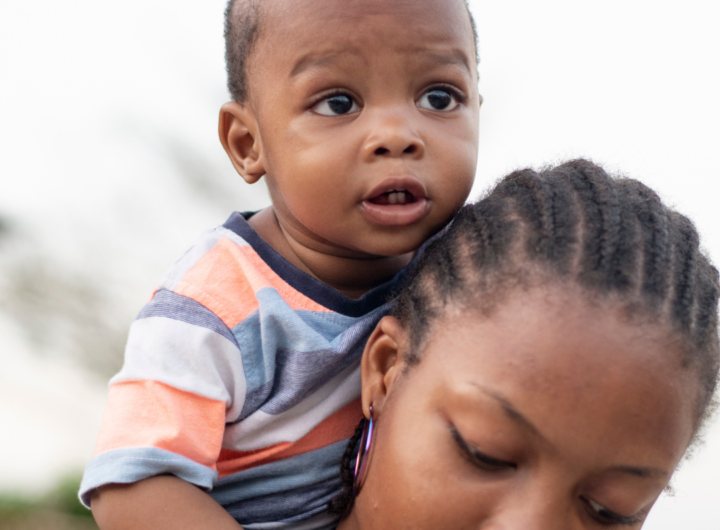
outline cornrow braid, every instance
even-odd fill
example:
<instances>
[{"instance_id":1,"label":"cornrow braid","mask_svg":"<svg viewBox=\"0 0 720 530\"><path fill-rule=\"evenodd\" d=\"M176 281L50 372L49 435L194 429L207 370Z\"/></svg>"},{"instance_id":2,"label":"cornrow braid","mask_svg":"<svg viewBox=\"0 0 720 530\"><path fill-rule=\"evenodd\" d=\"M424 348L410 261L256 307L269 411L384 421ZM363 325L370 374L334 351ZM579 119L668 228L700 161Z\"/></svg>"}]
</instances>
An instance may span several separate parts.
<instances>
[{"instance_id":1,"label":"cornrow braid","mask_svg":"<svg viewBox=\"0 0 720 530\"><path fill-rule=\"evenodd\" d=\"M570 268L571 248L577 242L574 228L577 224L577 216L571 205L572 197L566 186L562 186L558 179L535 179L532 170L522 170L511 174L498 185L497 192L504 198L516 197L515 201L519 214L525 223L532 224L534 229L529 235L527 242L527 251L555 267L559 274L567 274Z\"/></svg>"},{"instance_id":2,"label":"cornrow braid","mask_svg":"<svg viewBox=\"0 0 720 530\"><path fill-rule=\"evenodd\" d=\"M341 466L340 473L342 484L342 491L329 502L328 512L332 515L343 517L351 509L354 502L353 488L354 482L354 475L353 458L356 454L357 446L367 420L363 419L358 425L353 435L349 440L341 461Z\"/></svg>"},{"instance_id":3,"label":"cornrow braid","mask_svg":"<svg viewBox=\"0 0 720 530\"><path fill-rule=\"evenodd\" d=\"M668 272L670 265L670 242L668 230L668 215L658 196L649 189L636 181L627 179L621 182L633 197L631 202L635 205L635 211L640 228L642 251L644 258L642 275L643 279L642 290L644 296L656 300L658 304L667 296L668 282Z\"/></svg>"},{"instance_id":4,"label":"cornrow braid","mask_svg":"<svg viewBox=\"0 0 720 530\"><path fill-rule=\"evenodd\" d=\"M630 311L642 313L680 337L687 353L686 364L696 368L701 385L696 422L698 429L706 416L717 385L720 350L718 338L718 271L700 250L697 231L690 220L664 206L656 194L638 181L625 178L611 178L599 165L580 159L538 172L527 168L504 177L480 202L462 208L444 236L435 240L428 246L397 300L395 315L409 331L412 351L406 360L409 367L419 362L425 340L435 321L451 303L459 307L491 311L504 293L515 286L553 278L576 283L590 294L619 301Z\"/></svg>"},{"instance_id":5,"label":"cornrow braid","mask_svg":"<svg viewBox=\"0 0 720 530\"><path fill-rule=\"evenodd\" d=\"M674 212L671 215L676 251L674 257L674 280L673 284L674 296L672 303L672 317L684 332L689 334L692 326L693 306L695 302L695 281L697 262L696 250L699 243L697 234L690 220Z\"/></svg>"}]
</instances>

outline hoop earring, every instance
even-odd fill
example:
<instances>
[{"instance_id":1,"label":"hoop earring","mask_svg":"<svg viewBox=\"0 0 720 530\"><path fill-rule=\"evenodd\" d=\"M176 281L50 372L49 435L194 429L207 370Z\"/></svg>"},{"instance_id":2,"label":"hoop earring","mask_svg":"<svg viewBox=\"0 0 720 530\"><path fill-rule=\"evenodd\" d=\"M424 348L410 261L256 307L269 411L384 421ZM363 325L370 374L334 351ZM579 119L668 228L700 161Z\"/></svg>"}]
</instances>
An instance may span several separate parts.
<instances>
[{"instance_id":1,"label":"hoop earring","mask_svg":"<svg viewBox=\"0 0 720 530\"><path fill-rule=\"evenodd\" d=\"M374 422L372 405L370 405L369 410L370 415L369 420L365 420L365 423L360 441L360 445L355 465L353 487L353 497L357 495L364 481L366 471L369 452L371 446L373 435Z\"/></svg>"}]
</instances>

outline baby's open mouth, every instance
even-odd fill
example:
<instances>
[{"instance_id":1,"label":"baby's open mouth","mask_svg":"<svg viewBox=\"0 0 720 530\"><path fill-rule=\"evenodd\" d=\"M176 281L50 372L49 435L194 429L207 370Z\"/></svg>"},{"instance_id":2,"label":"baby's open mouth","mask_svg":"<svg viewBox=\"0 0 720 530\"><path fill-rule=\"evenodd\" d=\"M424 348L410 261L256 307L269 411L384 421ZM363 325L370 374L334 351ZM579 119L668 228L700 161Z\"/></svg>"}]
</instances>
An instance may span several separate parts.
<instances>
[{"instance_id":1,"label":"baby's open mouth","mask_svg":"<svg viewBox=\"0 0 720 530\"><path fill-rule=\"evenodd\" d=\"M411 193L405 190L391 190L369 199L369 202L379 205L407 204L416 202L416 197Z\"/></svg>"}]
</instances>

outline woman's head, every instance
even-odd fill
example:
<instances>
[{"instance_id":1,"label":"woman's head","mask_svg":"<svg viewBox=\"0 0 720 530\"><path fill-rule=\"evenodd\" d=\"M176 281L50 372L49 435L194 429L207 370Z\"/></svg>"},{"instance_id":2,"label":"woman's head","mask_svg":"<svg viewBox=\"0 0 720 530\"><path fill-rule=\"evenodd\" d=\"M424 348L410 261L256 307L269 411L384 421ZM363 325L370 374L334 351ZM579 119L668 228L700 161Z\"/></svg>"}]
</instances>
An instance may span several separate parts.
<instances>
[{"instance_id":1,"label":"woman's head","mask_svg":"<svg viewBox=\"0 0 720 530\"><path fill-rule=\"evenodd\" d=\"M509 175L483 201L463 209L447 233L428 247L398 304L396 316L383 319L370 339L363 360L363 407L373 406L377 423L366 480L352 513L340 528L428 528L547 529L618 527L638 528L705 418L716 384L718 367L717 272L699 251L696 231L687 219L665 208L654 193L634 180L608 178L602 169L586 161L574 161L539 174L528 170Z\"/></svg>"}]
</instances>

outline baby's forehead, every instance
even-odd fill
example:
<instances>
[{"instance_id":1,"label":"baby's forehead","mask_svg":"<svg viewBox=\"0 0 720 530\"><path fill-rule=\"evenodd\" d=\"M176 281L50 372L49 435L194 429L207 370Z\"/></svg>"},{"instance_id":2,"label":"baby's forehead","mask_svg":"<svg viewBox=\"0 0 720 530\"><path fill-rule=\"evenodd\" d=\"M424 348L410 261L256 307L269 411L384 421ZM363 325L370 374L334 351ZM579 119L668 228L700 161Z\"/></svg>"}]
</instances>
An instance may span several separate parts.
<instances>
[{"instance_id":1,"label":"baby's forehead","mask_svg":"<svg viewBox=\"0 0 720 530\"><path fill-rule=\"evenodd\" d=\"M308 48L323 47L336 50L355 38L354 46L367 47L369 42L376 49L399 34L404 34L408 48L440 39L455 39L455 48L461 48L477 77L477 37L473 19L465 0L229 0L225 15L226 60L228 73L228 88L234 100L242 102L248 98L250 85L260 82L255 77L257 66L282 59L302 46L306 47L305 53L317 51ZM366 53L366 58L371 60L378 54ZM389 53L386 48L380 50L379 55ZM415 51L405 51L405 55L412 55Z\"/></svg>"},{"instance_id":2,"label":"baby's forehead","mask_svg":"<svg viewBox=\"0 0 720 530\"><path fill-rule=\"evenodd\" d=\"M465 0L263 0L259 5L259 25L257 41L252 50L252 62L256 64L280 58L287 58L289 54L319 54L355 52L366 60L390 53L413 55L427 50L432 53L440 48L462 50L467 56L466 62L477 63L474 26Z\"/></svg>"},{"instance_id":3,"label":"baby's forehead","mask_svg":"<svg viewBox=\"0 0 720 530\"><path fill-rule=\"evenodd\" d=\"M431 34L443 34L466 40L475 48L474 24L465 0L258 0L254 4L258 10L260 39L308 44L333 44L329 41L337 31L350 38L376 33L379 38L378 23L395 22L399 28L408 32L410 40L421 44Z\"/></svg>"}]
</instances>

